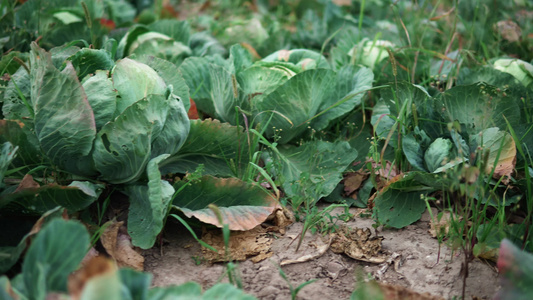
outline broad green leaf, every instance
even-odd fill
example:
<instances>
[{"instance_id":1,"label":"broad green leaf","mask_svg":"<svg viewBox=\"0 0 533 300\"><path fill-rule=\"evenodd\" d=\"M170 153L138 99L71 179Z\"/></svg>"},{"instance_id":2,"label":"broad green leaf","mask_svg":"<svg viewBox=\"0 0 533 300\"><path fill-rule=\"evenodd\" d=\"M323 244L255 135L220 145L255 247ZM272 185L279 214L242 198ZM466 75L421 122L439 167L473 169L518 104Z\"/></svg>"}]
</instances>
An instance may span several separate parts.
<instances>
[{"instance_id":1,"label":"broad green leaf","mask_svg":"<svg viewBox=\"0 0 533 300\"><path fill-rule=\"evenodd\" d=\"M190 99L189 88L186 82L183 78L178 68L174 64L170 62L153 56L148 56L144 55L136 58L136 60L149 66L157 72L167 85L173 85L173 93L180 98L184 105L186 111L188 111L190 106L189 97Z\"/></svg>"},{"instance_id":2,"label":"broad green leaf","mask_svg":"<svg viewBox=\"0 0 533 300\"><path fill-rule=\"evenodd\" d=\"M520 110L518 104L520 100L505 94L497 88L483 83L464 86L457 86L439 95L437 109L443 110L445 117L448 122L457 121L461 124L465 125L467 133L471 135L476 134L482 130L493 127L497 127L502 129L507 127L504 117L509 121L512 127L517 127L520 123Z\"/></svg>"},{"instance_id":3,"label":"broad green leaf","mask_svg":"<svg viewBox=\"0 0 533 300\"><path fill-rule=\"evenodd\" d=\"M399 180L391 183L378 193L374 201L377 218L379 222L396 228L401 228L419 220L426 207L425 201L421 199L421 195L425 195L434 191L446 189L457 179L452 179L441 175L424 172L410 172L403 174Z\"/></svg>"},{"instance_id":4,"label":"broad green leaf","mask_svg":"<svg viewBox=\"0 0 533 300\"><path fill-rule=\"evenodd\" d=\"M67 59L71 61L78 75L78 79L84 79L86 75L93 74L98 70L110 70L114 66L114 62L112 58L110 53L105 50L100 49L100 50L85 48L77 52L72 56Z\"/></svg>"},{"instance_id":5,"label":"broad green leaf","mask_svg":"<svg viewBox=\"0 0 533 300\"><path fill-rule=\"evenodd\" d=\"M487 165L485 167L485 171L488 175L493 171L493 177L497 179L503 176L510 177L514 170L517 152L514 140L509 133L502 131L495 127L483 130L480 134L476 135L474 139L478 147L482 147L484 153L488 153Z\"/></svg>"},{"instance_id":6,"label":"broad green leaf","mask_svg":"<svg viewBox=\"0 0 533 300\"><path fill-rule=\"evenodd\" d=\"M182 148L175 154L165 160L160 164L162 173L192 173L202 163L205 167L205 174L212 175L227 176L231 176L235 175L232 169L232 162L237 166L237 170L242 170L247 166L249 149L248 148L247 137L243 129L217 120L205 119L207 120L191 120L191 125L190 132Z\"/></svg>"},{"instance_id":7,"label":"broad green leaf","mask_svg":"<svg viewBox=\"0 0 533 300\"><path fill-rule=\"evenodd\" d=\"M162 154L168 154L172 155L177 153L185 142L189 134L190 128L190 121L188 117L187 112L182 101L173 95L171 95L168 102L168 113L163 127L160 133L152 140L152 146L151 159Z\"/></svg>"},{"instance_id":8,"label":"broad green leaf","mask_svg":"<svg viewBox=\"0 0 533 300\"><path fill-rule=\"evenodd\" d=\"M100 130L105 124L113 119L116 108L117 94L113 86L113 82L108 77L108 72L103 70L97 70L93 76L87 76L82 82L83 89L87 95L87 99L94 113L95 122L97 130Z\"/></svg>"},{"instance_id":9,"label":"broad green leaf","mask_svg":"<svg viewBox=\"0 0 533 300\"><path fill-rule=\"evenodd\" d=\"M157 236L161 231L163 227L163 222L166 217L170 202L174 193L174 189L167 181L161 180L161 174L159 171L159 163L170 155L164 154L150 160L146 169L148 180L148 185L129 185L125 187L125 192L130 198L130 203L128 219L128 232L132 239L132 244L143 249L147 249L153 246Z\"/></svg>"},{"instance_id":10,"label":"broad green leaf","mask_svg":"<svg viewBox=\"0 0 533 300\"><path fill-rule=\"evenodd\" d=\"M164 95L167 89L165 81L160 77L156 71L147 65L128 58L123 59L118 61L117 62L112 75L114 86L120 97L117 98L117 107L116 116L120 115L129 106L151 94Z\"/></svg>"},{"instance_id":11,"label":"broad green leaf","mask_svg":"<svg viewBox=\"0 0 533 300\"><path fill-rule=\"evenodd\" d=\"M223 34L219 39L223 41L224 43L229 45L237 43L242 42L248 43L254 46L262 44L268 37L268 33L262 25L257 17L253 17L248 20L242 20L238 22L232 22L226 25L224 29Z\"/></svg>"},{"instance_id":12,"label":"broad green leaf","mask_svg":"<svg viewBox=\"0 0 533 300\"><path fill-rule=\"evenodd\" d=\"M251 66L252 64L252 57L249 51L243 47L239 44L234 44L230 49L230 59L228 60L232 61L234 70L231 70L231 73L235 75L239 73L243 70Z\"/></svg>"},{"instance_id":13,"label":"broad green leaf","mask_svg":"<svg viewBox=\"0 0 533 300\"><path fill-rule=\"evenodd\" d=\"M321 130L327 127L327 126L332 120L344 115L360 105L362 97L365 95L365 91L371 88L374 77L374 75L371 69L363 67L356 69L351 64L342 68L337 72L335 97L330 97L327 101L322 104L319 110L320 112L327 111L318 117L313 125L316 130Z\"/></svg>"},{"instance_id":14,"label":"broad green leaf","mask_svg":"<svg viewBox=\"0 0 533 300\"><path fill-rule=\"evenodd\" d=\"M80 48L66 44L67 40L63 43L59 43L61 44L65 44L65 45L60 46L50 49L51 59L52 59L52 63L55 67L56 68L60 70L64 69L66 63L65 61L70 57L71 57L80 50ZM69 42L73 40L74 39L69 39L68 42ZM80 26L75 25L78 27Z\"/></svg>"},{"instance_id":15,"label":"broad green leaf","mask_svg":"<svg viewBox=\"0 0 533 300\"><path fill-rule=\"evenodd\" d=\"M70 273L76 269L85 255L89 245L89 235L83 225L74 221L67 221L60 219L54 219L44 226L32 243L25 257L22 268L23 279L30 299L44 299L47 292L57 291L62 292L67 292L67 279Z\"/></svg>"},{"instance_id":16,"label":"broad green leaf","mask_svg":"<svg viewBox=\"0 0 533 300\"><path fill-rule=\"evenodd\" d=\"M89 154L91 150L96 133L96 129L93 111L89 104L87 97L78 79L71 63L67 62L65 69L61 72L52 65L51 55L36 45L32 43L31 61L32 101L35 113L34 125L36 134L44 153L49 157L51 161L62 169L77 174L84 174L89 175L93 173Z\"/></svg>"},{"instance_id":17,"label":"broad green leaf","mask_svg":"<svg viewBox=\"0 0 533 300\"><path fill-rule=\"evenodd\" d=\"M34 167L34 164L42 164L45 160L42 152L39 147L37 138L29 127L31 127L32 123L26 120L26 124L21 121L0 120L0 142L9 142L15 146L18 146L17 156L13 159L13 164L17 167L27 166L28 169Z\"/></svg>"},{"instance_id":18,"label":"broad green leaf","mask_svg":"<svg viewBox=\"0 0 533 300\"><path fill-rule=\"evenodd\" d=\"M164 96L158 95L150 95L150 96L134 103L130 106L112 122L107 123L98 133L95 142L93 156L96 168L101 174L102 179L114 183L122 183L131 182L137 180L142 174L146 165L151 158L152 140L156 138L162 130L170 109L169 102Z\"/></svg>"},{"instance_id":19,"label":"broad green leaf","mask_svg":"<svg viewBox=\"0 0 533 300\"><path fill-rule=\"evenodd\" d=\"M19 62L14 58L17 58L25 62L29 60L29 53L23 53L19 51L11 51L8 53L3 55L0 59L0 70L1 70L5 73L12 75L10 76L14 75L21 66ZM2 81L5 79L1 79Z\"/></svg>"},{"instance_id":20,"label":"broad green leaf","mask_svg":"<svg viewBox=\"0 0 533 300\"><path fill-rule=\"evenodd\" d=\"M31 82L29 73L21 66L11 77L3 94L2 105L2 112L5 119L16 119L29 118L33 116L33 110L31 94Z\"/></svg>"},{"instance_id":21,"label":"broad green leaf","mask_svg":"<svg viewBox=\"0 0 533 300\"><path fill-rule=\"evenodd\" d=\"M143 273L136 271L132 269L124 268L120 268L118 272L122 286L123 286L121 299L142 300L152 300L153 298L148 298L148 294L151 282L153 275L149 273Z\"/></svg>"},{"instance_id":22,"label":"broad green leaf","mask_svg":"<svg viewBox=\"0 0 533 300\"><path fill-rule=\"evenodd\" d=\"M238 106L242 108L243 104L239 99L240 88L235 76L221 66L211 65L209 69L211 80L211 87L212 85L211 96L216 114L221 120L235 125L235 107Z\"/></svg>"},{"instance_id":23,"label":"broad green leaf","mask_svg":"<svg viewBox=\"0 0 533 300\"><path fill-rule=\"evenodd\" d=\"M497 87L504 93L517 99L522 98L526 101L519 101L523 120L527 119L527 114L533 110L533 101L529 101L526 99L531 99L533 96L532 90L527 88L517 79L512 75L487 66L473 70L472 69L462 68L457 80L457 84L465 85L474 84L478 82L484 82Z\"/></svg>"},{"instance_id":24,"label":"broad green leaf","mask_svg":"<svg viewBox=\"0 0 533 300\"><path fill-rule=\"evenodd\" d=\"M136 10L130 2L126 1L114 0L109 1L104 2L106 6L109 10L111 15L119 27L125 23L129 23L132 22L136 15Z\"/></svg>"},{"instance_id":25,"label":"broad green leaf","mask_svg":"<svg viewBox=\"0 0 533 300\"><path fill-rule=\"evenodd\" d=\"M256 101L260 98L263 98L289 79L287 73L279 69L273 68L269 68L262 66L253 66L244 70L237 74L237 80L242 92L249 101Z\"/></svg>"},{"instance_id":26,"label":"broad green leaf","mask_svg":"<svg viewBox=\"0 0 533 300\"><path fill-rule=\"evenodd\" d=\"M102 184L94 184L90 182L74 181L68 185L64 186L53 183L40 186L37 182L34 181L32 175L26 175L13 193L3 194L0 198L0 208L12 202L14 202L28 212L35 212L40 214L53 208L59 206L66 208L71 212L75 212L83 209L87 207L92 203L97 200L104 187Z\"/></svg>"},{"instance_id":27,"label":"broad green leaf","mask_svg":"<svg viewBox=\"0 0 533 300\"><path fill-rule=\"evenodd\" d=\"M451 151L454 144L448 139L438 138L432 142L429 146L424 155L424 161L427 168L430 172L437 172L437 170L443 166L452 159L451 155Z\"/></svg>"},{"instance_id":28,"label":"broad green leaf","mask_svg":"<svg viewBox=\"0 0 533 300\"><path fill-rule=\"evenodd\" d=\"M419 220L426 207L425 201L421 199L421 195L425 193L421 191L407 192L400 191L392 188L389 188L384 191L379 193L374 202L374 208L378 221L383 224L396 228L402 228Z\"/></svg>"},{"instance_id":29,"label":"broad green leaf","mask_svg":"<svg viewBox=\"0 0 533 300\"><path fill-rule=\"evenodd\" d=\"M198 110L206 113L211 116L215 116L215 110L213 102L211 98L211 90L212 88L210 72L210 64L205 58L191 57L184 60L179 69L182 74L185 81L190 90L190 97L195 101Z\"/></svg>"},{"instance_id":30,"label":"broad green leaf","mask_svg":"<svg viewBox=\"0 0 533 300\"><path fill-rule=\"evenodd\" d=\"M342 179L342 174L346 169L357 157L357 151L350 146L348 142L342 141L332 143L318 140L304 143L300 146L288 146L278 148L280 157L276 157L280 160L281 166L281 174L276 174L281 181L284 190L289 198L295 197L299 197L302 193L306 193L316 201L323 197L328 196Z\"/></svg>"},{"instance_id":31,"label":"broad green leaf","mask_svg":"<svg viewBox=\"0 0 533 300\"><path fill-rule=\"evenodd\" d=\"M228 224L230 230L249 230L264 222L269 215L279 206L277 199L272 195L256 184L242 181L236 178L218 178L210 176L204 176L198 181L187 183L182 181L175 183L175 189L179 190L186 185L177 195L173 201L173 206L181 211L189 218L194 217L205 223L214 225L220 228L224 224ZM223 218L223 224L219 223L216 215L208 207L209 203L218 206Z\"/></svg>"},{"instance_id":32,"label":"broad green leaf","mask_svg":"<svg viewBox=\"0 0 533 300\"><path fill-rule=\"evenodd\" d=\"M227 53L226 49L217 39L210 35L206 30L202 32L197 32L192 34L190 38L189 45L193 52L193 56L203 56L201 57L218 56L225 57Z\"/></svg>"},{"instance_id":33,"label":"broad green leaf","mask_svg":"<svg viewBox=\"0 0 533 300\"><path fill-rule=\"evenodd\" d=\"M151 31L161 33L166 35L170 37L176 41L181 43L184 45L189 45L190 33L191 29L189 23L186 21L182 21L174 19L163 19L152 23L147 26Z\"/></svg>"},{"instance_id":34,"label":"broad green leaf","mask_svg":"<svg viewBox=\"0 0 533 300\"><path fill-rule=\"evenodd\" d=\"M389 88L385 88L380 91L381 97L373 108L371 123L375 127L375 132L378 137L384 138L388 137L392 129L396 132L392 134L389 143L390 147L397 147L398 143L398 136L397 132L399 126L402 133L405 133L405 128L409 126L418 127L426 132L426 134L434 138L439 137L442 133L441 126L438 121L441 119L440 115L436 114L432 105L434 101L429 95L425 89L420 86L411 84L407 82L399 82L389 86Z\"/></svg>"},{"instance_id":35,"label":"broad green leaf","mask_svg":"<svg viewBox=\"0 0 533 300\"><path fill-rule=\"evenodd\" d=\"M11 162L15 156L17 149L17 147L15 147L9 142L5 142L1 144L0 145L0 191L3 190L4 186L5 185L3 181L5 172L7 171L9 166Z\"/></svg>"},{"instance_id":36,"label":"broad green leaf","mask_svg":"<svg viewBox=\"0 0 533 300\"><path fill-rule=\"evenodd\" d=\"M414 131L407 134L403 136L402 141L402 150L406 158L413 167L419 171L427 171L424 162L424 150L430 142L429 138L424 131L416 127Z\"/></svg>"},{"instance_id":37,"label":"broad green leaf","mask_svg":"<svg viewBox=\"0 0 533 300\"><path fill-rule=\"evenodd\" d=\"M183 60L192 54L191 49L187 46L179 42L177 42L171 39L153 38L154 39L149 39L140 44L133 50L131 54L140 55L152 55L159 58L166 60L176 65L180 65ZM152 32L145 34L146 35L152 34Z\"/></svg>"},{"instance_id":38,"label":"broad green leaf","mask_svg":"<svg viewBox=\"0 0 533 300\"><path fill-rule=\"evenodd\" d=\"M280 136L279 143L286 143L300 136L309 126L308 121L318 113L322 104L326 102L334 93L336 76L334 72L326 69L312 69L295 75L267 96L254 102L254 108L255 114L259 119L263 126L267 126L266 135L271 138L276 135ZM269 124L265 123L272 117Z\"/></svg>"}]
</instances>

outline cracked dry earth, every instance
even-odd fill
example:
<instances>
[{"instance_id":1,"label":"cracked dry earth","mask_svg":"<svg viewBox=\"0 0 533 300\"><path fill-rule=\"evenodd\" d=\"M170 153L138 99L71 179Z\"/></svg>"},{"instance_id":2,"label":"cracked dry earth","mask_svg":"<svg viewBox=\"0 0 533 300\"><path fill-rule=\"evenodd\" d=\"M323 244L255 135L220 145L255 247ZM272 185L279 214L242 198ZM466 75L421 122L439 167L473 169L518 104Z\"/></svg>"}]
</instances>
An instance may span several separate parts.
<instances>
[{"instance_id":1,"label":"cracked dry earth","mask_svg":"<svg viewBox=\"0 0 533 300\"><path fill-rule=\"evenodd\" d=\"M285 234L263 230L253 233L255 243L247 243L251 240L244 236L236 236L233 243L252 250L253 257L238 263L244 290L260 299L290 299L289 285L279 274L280 265L294 287L306 281L316 279L316 281L304 287L298 294L298 299L349 299L358 282L366 281L371 277L377 279L386 299L452 299L461 295L463 278L461 274L462 255L457 250L453 255L449 248L442 244L440 258L437 264L439 246L437 240L429 234L429 215L426 211L421 220L400 230L378 228L378 237L372 227L373 222L370 218L355 217L342 228L343 238L314 235L307 233L299 251L295 253L298 236L302 228L302 222L287 226ZM167 228L162 248L155 247L144 252L145 260L145 270L153 274L153 286L177 285L190 281L198 282L206 289L220 281L227 282L227 278L223 275L226 269L224 263L208 263L222 258L199 246L185 229L173 224ZM466 291L467 299L491 299L500 286L494 264L476 259L470 265ZM204 241L213 244L217 244L218 233L204 233ZM240 249L232 249L233 257L245 258L246 254L239 253ZM363 245L353 252L354 242ZM358 209L350 209L351 214L357 214ZM304 262L294 262L303 259L309 259ZM350 243L345 237L352 238ZM376 243L381 240L381 247Z\"/></svg>"}]
</instances>

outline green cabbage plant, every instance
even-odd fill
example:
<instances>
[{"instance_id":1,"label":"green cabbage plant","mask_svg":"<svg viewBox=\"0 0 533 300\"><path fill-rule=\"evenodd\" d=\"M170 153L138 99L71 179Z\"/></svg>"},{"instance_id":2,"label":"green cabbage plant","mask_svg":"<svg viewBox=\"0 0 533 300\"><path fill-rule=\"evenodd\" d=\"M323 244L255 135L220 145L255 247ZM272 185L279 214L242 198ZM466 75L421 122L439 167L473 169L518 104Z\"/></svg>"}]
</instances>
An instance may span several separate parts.
<instances>
[{"instance_id":1,"label":"green cabbage plant","mask_svg":"<svg viewBox=\"0 0 533 300\"><path fill-rule=\"evenodd\" d=\"M33 42L30 56L31 68L21 68L13 75L4 95L2 107L4 118L0 127L2 139L19 146L17 157L12 160L14 167L27 174L19 185L6 188L1 194L0 207L15 201L38 215L58 205L77 211L85 208L97 199L103 187L102 183L113 184L130 196L130 216L145 221L143 231L135 231L131 225L129 230L135 244L142 247L150 247L161 229L175 188L162 178L157 164L180 150L190 132L190 123L187 113L189 102L188 89L174 64L154 57L124 58L115 62L108 51L70 47L57 48L47 53ZM67 187L55 184L39 186L29 174L50 177L35 166L42 166L55 173L59 184L73 182ZM70 195L66 194L70 189L75 189Z\"/></svg>"},{"instance_id":2,"label":"green cabbage plant","mask_svg":"<svg viewBox=\"0 0 533 300\"><path fill-rule=\"evenodd\" d=\"M243 114L250 124L261 124L268 138L278 137L280 143L287 143L313 131L319 131L327 128L332 121L350 112L360 104L365 91L371 88L374 75L370 69L348 65L337 71L333 70L325 57L316 52L304 49L280 50L254 63L249 52L239 45L235 45L230 50L230 57L227 61L211 58L189 58L184 61L180 68L198 108L205 113L232 124L243 123Z\"/></svg>"}]
</instances>

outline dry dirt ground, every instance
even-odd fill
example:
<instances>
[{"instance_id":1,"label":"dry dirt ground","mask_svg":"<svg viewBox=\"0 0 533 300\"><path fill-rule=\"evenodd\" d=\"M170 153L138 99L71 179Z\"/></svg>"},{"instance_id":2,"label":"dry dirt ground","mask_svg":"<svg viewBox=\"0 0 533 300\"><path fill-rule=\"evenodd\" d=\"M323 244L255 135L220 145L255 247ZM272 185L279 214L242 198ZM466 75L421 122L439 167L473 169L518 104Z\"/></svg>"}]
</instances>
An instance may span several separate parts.
<instances>
[{"instance_id":1,"label":"dry dirt ground","mask_svg":"<svg viewBox=\"0 0 533 300\"><path fill-rule=\"evenodd\" d=\"M442 244L440 260L437 264L439 246L436 239L432 238L428 232L429 226L429 215L426 211L420 221L400 230L378 228L378 235L383 237L382 250L390 259L384 263L373 263L356 260L344 254L336 254L330 248L323 255L305 262L285 265L281 267L294 287L306 281L316 279L316 281L304 287L298 294L298 299L349 299L358 282L374 278L388 286L400 286L419 293L430 293L422 296L408 294L408 290L385 298L393 299L460 299L463 280L461 273L462 254L457 251L453 254L449 248ZM202 249L186 230L175 224L167 228L162 249L157 247L144 252L145 260L145 270L153 274L153 286L177 285L190 281L198 282L206 289L218 282L228 282L224 274L226 269L224 263L207 263L202 255ZM244 291L261 299L290 299L289 285L279 274L280 263L300 258L306 255L314 256L329 243L328 238L307 233L299 251L295 253L297 241L293 241L301 231L303 223L295 223L287 227L285 234L271 232L256 240L270 241L270 252L265 256L272 255L256 264L249 259L238 263L238 269L241 275ZM476 259L470 265L466 291L467 299L491 299L500 286L494 264ZM356 217L346 224L351 228L371 228L374 235L373 222L370 218ZM356 213L356 209L351 209L350 213Z\"/></svg>"}]
</instances>

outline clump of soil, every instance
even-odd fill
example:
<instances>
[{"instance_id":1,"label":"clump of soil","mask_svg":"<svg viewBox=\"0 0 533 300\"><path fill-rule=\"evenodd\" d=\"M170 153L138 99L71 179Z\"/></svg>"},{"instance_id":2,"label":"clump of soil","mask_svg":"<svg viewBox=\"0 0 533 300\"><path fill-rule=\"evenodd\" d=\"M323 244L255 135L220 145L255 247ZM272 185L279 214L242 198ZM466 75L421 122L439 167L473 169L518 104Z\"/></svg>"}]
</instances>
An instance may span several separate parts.
<instances>
[{"instance_id":1,"label":"clump of soil","mask_svg":"<svg viewBox=\"0 0 533 300\"><path fill-rule=\"evenodd\" d=\"M376 237L367 237L365 232L365 238L372 241L383 240L378 255L387 254L387 259L378 258L374 264L371 259L357 260L345 253L341 254L334 253L331 248L332 237L307 233L299 251L295 253L298 236L302 229L302 223L295 223L286 228L286 234L273 232L261 233L260 241L268 246L268 252L264 249L254 251L266 258L256 263L249 259L238 264L244 290L261 299L290 299L290 292L288 284L280 275L278 268L282 268L294 287L304 282L316 279L316 281L304 287L298 294L298 299L348 299L356 287L361 287L360 283L373 278L379 282L378 286L388 299L448 299L461 295L463 279L461 273L462 254L458 250L454 253L442 244L440 257L438 261L439 246L436 239L432 238L428 231L430 228L429 215L426 211L421 220L400 230L392 229L379 230L376 236L372 227L373 221L368 218L357 217L346 223L345 236L349 236L350 228L353 236L355 231L370 228ZM223 263L208 263L202 254L202 249L186 230L177 226L168 228L165 234L166 241L161 249L155 247L145 252L145 270L154 275L153 286L177 285L190 281L198 282L206 289L220 281L227 282L227 277L223 275L226 269ZM476 259L470 264L466 290L467 298L491 299L499 287L497 272L493 264ZM303 258L312 258L306 262L296 263L287 263ZM357 215L357 209L352 208L350 212ZM416 293L427 293L422 296Z\"/></svg>"}]
</instances>

